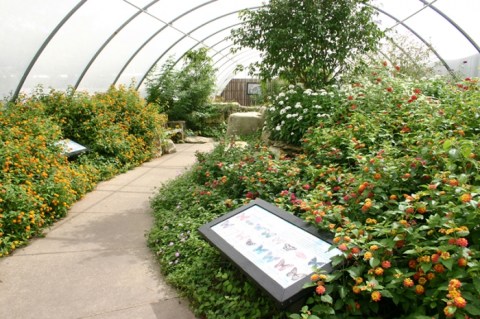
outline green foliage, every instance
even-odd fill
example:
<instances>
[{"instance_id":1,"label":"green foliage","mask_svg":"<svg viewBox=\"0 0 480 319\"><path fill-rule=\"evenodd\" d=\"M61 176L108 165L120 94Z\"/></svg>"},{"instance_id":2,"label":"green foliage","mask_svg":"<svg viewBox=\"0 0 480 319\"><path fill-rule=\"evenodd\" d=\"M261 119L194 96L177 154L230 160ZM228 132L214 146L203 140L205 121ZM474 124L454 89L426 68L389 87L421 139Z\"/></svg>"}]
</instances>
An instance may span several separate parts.
<instances>
[{"instance_id":1,"label":"green foliage","mask_svg":"<svg viewBox=\"0 0 480 319\"><path fill-rule=\"evenodd\" d=\"M10 103L0 108L0 167L2 171L0 182L0 256L7 255L18 247L27 243L30 238L40 234L44 228L66 215L70 206L83 195L94 187L98 181L109 178L152 157L158 145L165 118L158 113L156 108L146 104L134 90L120 87L90 96L84 93L71 94L53 91L46 95L40 88L33 96L20 98L16 103ZM64 138L70 138L88 147L89 152L69 162L55 142Z\"/></svg>"},{"instance_id":2,"label":"green foliage","mask_svg":"<svg viewBox=\"0 0 480 319\"><path fill-rule=\"evenodd\" d=\"M379 66L366 75L339 89L329 117L322 118L320 123L311 127L303 137L304 152L292 158L273 158L265 147L253 144L245 149L221 145L210 154L198 154L199 163L186 175L162 189L153 202L157 222L149 238L150 244L157 254L168 279L185 292L200 315L210 318L268 318L287 315L273 311L268 300L227 262L199 236L197 230L199 226L257 197L274 203L326 231L333 233L335 246L344 253L332 259L335 270L330 274L319 273L313 280L312 286L322 286L309 299L298 314L290 314L290 318L454 318L478 317L480 312L480 231L478 224L480 213L480 129L480 92L478 79L468 79L454 85L439 80L417 81L405 78L395 69ZM291 94L311 99L317 98L299 91Z\"/></svg>"},{"instance_id":3,"label":"green foliage","mask_svg":"<svg viewBox=\"0 0 480 319\"><path fill-rule=\"evenodd\" d=\"M160 74L150 76L146 84L147 88L147 101L157 103L162 111L165 111L168 116L169 120L175 121L179 120L186 121L188 129L196 130L201 129L205 122L200 121L194 116L194 112L202 112L202 108L205 108L215 87L215 69L213 68L211 59L207 54L207 49L199 49L199 50L187 52L184 59L184 66L179 70L173 70L173 60L169 59L167 63L163 66Z\"/></svg>"},{"instance_id":4,"label":"green foliage","mask_svg":"<svg viewBox=\"0 0 480 319\"><path fill-rule=\"evenodd\" d=\"M419 43L405 36L394 33L388 39L387 45L384 46L383 52L388 58L389 62L401 69L402 74L406 75L412 78L420 80L425 77L428 78L434 76L434 70L431 63L432 59L432 53L423 43ZM380 60L384 57L378 55L377 59Z\"/></svg>"},{"instance_id":5,"label":"green foliage","mask_svg":"<svg viewBox=\"0 0 480 319\"><path fill-rule=\"evenodd\" d=\"M46 113L54 119L61 126L64 137L69 138L85 146L97 156L112 160L119 169L126 169L139 164L152 157L159 145L165 119L152 104L146 104L134 89L122 87L117 88L111 87L106 93L98 93L92 96L78 91L74 94L52 91L48 94L40 95L36 97L46 105Z\"/></svg>"},{"instance_id":6,"label":"green foliage","mask_svg":"<svg viewBox=\"0 0 480 319\"><path fill-rule=\"evenodd\" d=\"M301 145L302 138L309 128L319 125L333 116L341 98L344 94L334 85L322 90L316 91L309 89L304 90L302 86L290 85L287 90L282 91L271 101L266 113L266 127L270 133L270 139L287 143L293 145Z\"/></svg>"},{"instance_id":7,"label":"green foliage","mask_svg":"<svg viewBox=\"0 0 480 319\"><path fill-rule=\"evenodd\" d=\"M243 11L240 16L244 23L242 27L232 31L231 37L236 45L235 51L245 47L254 48L263 53L262 61L250 66L251 73L258 73L261 78L271 79L278 75L289 83L302 83L308 88L321 88L333 82L342 74L354 65L352 61L364 54L375 50L382 33L373 21L374 11L372 7L366 5L367 0L276 0L270 2L264 7L254 10Z\"/></svg>"},{"instance_id":8,"label":"green foliage","mask_svg":"<svg viewBox=\"0 0 480 319\"><path fill-rule=\"evenodd\" d=\"M31 101L27 101L7 105L0 113L0 126L1 130L0 141L0 166L2 170L2 177L0 181L0 256L7 255L18 247L24 245L31 237L40 233L42 228L56 220L66 215L69 205L77 198L78 193L72 184L82 184L82 179L75 171L69 168L66 158L60 154L60 150L53 142L58 140L61 136L60 127L53 121L45 116L43 106L39 103Z\"/></svg>"},{"instance_id":9,"label":"green foliage","mask_svg":"<svg viewBox=\"0 0 480 319\"><path fill-rule=\"evenodd\" d=\"M197 154L199 162L192 170L161 188L158 194L152 202L156 222L149 235L149 244L157 256L167 280L182 291L191 301L197 315L212 318L276 318L276 311L273 303L256 288L232 265L228 262L200 236L197 230L203 224L224 214L229 210L241 205L245 196L251 197L255 194L266 194L265 181L259 181L258 176L252 179L248 176L255 176L254 172L261 172L267 155L265 150L248 149L228 148L222 143L210 154ZM271 172L270 177L275 178L275 174ZM242 159L239 163L236 159Z\"/></svg>"},{"instance_id":10,"label":"green foliage","mask_svg":"<svg viewBox=\"0 0 480 319\"><path fill-rule=\"evenodd\" d=\"M147 103L152 103L157 105L161 113L172 108L177 98L176 94L178 89L179 76L178 72L174 68L174 64L175 62L173 57L170 57L162 66L157 76L151 75L147 77L146 84L146 99Z\"/></svg>"},{"instance_id":11,"label":"green foliage","mask_svg":"<svg viewBox=\"0 0 480 319\"><path fill-rule=\"evenodd\" d=\"M227 122L229 115L237 111L239 111L239 107L237 103L209 103L204 106L192 112L191 116L192 122L198 123L197 125L198 129L196 131L198 135L210 137L221 138L225 135L227 126Z\"/></svg>"}]
</instances>

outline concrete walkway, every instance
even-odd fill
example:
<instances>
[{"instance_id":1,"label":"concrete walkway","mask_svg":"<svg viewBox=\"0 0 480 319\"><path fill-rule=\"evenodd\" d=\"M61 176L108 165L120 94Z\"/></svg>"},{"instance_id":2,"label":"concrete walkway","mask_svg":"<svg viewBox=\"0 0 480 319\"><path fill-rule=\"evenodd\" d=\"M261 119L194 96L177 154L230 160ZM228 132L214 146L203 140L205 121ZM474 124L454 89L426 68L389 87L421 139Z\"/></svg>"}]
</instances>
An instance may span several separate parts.
<instances>
[{"instance_id":1,"label":"concrete walkway","mask_svg":"<svg viewBox=\"0 0 480 319\"><path fill-rule=\"evenodd\" d=\"M82 318L105 319L172 319L190 319L194 318L185 301L179 297L176 291L166 285L159 272L159 267L146 245L145 235L151 227L152 221L149 199L157 187L167 180L176 177L195 161L194 151L209 151L214 147L210 144L177 144L177 153L163 156L106 182L100 183L96 189L74 205L67 217L53 226L44 238L36 239L28 246L17 251L9 257L0 259L0 319L56 319Z\"/></svg>"}]
</instances>

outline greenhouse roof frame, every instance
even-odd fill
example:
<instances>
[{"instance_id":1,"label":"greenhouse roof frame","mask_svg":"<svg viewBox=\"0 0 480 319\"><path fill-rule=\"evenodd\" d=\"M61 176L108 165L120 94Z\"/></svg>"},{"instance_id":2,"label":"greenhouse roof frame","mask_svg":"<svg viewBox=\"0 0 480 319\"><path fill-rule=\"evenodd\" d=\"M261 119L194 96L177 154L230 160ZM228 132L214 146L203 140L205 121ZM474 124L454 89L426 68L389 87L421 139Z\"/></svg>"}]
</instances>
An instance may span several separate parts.
<instances>
[{"instance_id":1,"label":"greenhouse roof frame","mask_svg":"<svg viewBox=\"0 0 480 319\"><path fill-rule=\"evenodd\" d=\"M3 31L0 37L0 43L5 49L0 55L0 93L4 98L10 96L16 97L23 91L32 90L34 85L40 84L58 89L72 88L93 91L113 85L126 83L133 78L140 90L147 75L156 65L164 63L167 55L179 56L175 63L180 62L185 53L200 46L207 47L215 64L224 59L231 62L219 64L219 74L230 72L226 78L235 76L230 64L239 63L234 53L227 51L232 45L232 40L218 37L243 23L235 13L245 9L254 9L265 5L262 0L247 0L235 3L227 0L185 0L180 3L170 0L48 0L40 4L32 0L25 0L20 4L9 1L0 3L0 12L7 15L0 22ZM400 7L394 0L371 0L369 4L383 17L394 21L393 29L401 31L416 38L431 51L448 72L453 73L459 71L451 61L480 55L480 41L479 26L471 19L458 19L464 13L457 7L467 5L480 8L478 1L470 0L461 0L454 6L446 0L405 0ZM471 65L465 71L469 75L478 76L478 65ZM261 59L260 51L248 56L246 64ZM422 26L421 20L429 18L437 24L433 27ZM85 44L70 38L78 31L85 39ZM433 40L447 38L456 45L445 45ZM102 11L102 6L110 9L111 18ZM43 10L52 16L41 16L35 10ZM437 28L444 32L439 38L433 33ZM223 80L216 79L220 90L225 84ZM56 63L55 52L60 52L60 63ZM214 48L224 41L226 45L220 50ZM390 29L380 20L381 29ZM111 24L101 25L107 19ZM84 48L92 53L82 53ZM25 6L30 10L20 11ZM476 12L473 8L467 12Z\"/></svg>"}]
</instances>

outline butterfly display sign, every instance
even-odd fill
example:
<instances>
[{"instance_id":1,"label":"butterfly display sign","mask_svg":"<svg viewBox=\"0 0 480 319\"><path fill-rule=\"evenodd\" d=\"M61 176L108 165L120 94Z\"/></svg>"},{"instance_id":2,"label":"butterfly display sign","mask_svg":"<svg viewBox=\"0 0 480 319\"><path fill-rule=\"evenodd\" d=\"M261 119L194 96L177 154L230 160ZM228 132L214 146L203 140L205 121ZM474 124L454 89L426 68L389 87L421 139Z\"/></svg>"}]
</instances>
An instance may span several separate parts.
<instances>
[{"instance_id":1,"label":"butterfly display sign","mask_svg":"<svg viewBox=\"0 0 480 319\"><path fill-rule=\"evenodd\" d=\"M331 261L332 256L341 255L341 251L331 246L331 236L319 233L317 229L309 225L301 219L261 199L257 199L202 226L199 230L202 235L240 268L249 277L274 298L280 307L284 308L310 292L303 288L315 270L321 269L327 272L332 272Z\"/></svg>"}]
</instances>

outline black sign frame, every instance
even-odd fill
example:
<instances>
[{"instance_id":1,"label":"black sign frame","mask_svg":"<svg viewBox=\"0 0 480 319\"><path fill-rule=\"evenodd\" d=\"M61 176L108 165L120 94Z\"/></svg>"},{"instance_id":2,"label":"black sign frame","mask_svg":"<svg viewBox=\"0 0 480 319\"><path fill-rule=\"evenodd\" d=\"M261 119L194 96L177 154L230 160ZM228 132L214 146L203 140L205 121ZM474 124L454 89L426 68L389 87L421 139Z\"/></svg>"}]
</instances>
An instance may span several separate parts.
<instances>
[{"instance_id":1,"label":"black sign frame","mask_svg":"<svg viewBox=\"0 0 480 319\"><path fill-rule=\"evenodd\" d=\"M212 229L212 227L248 210L255 206L262 208L268 212L280 218L285 222L297 227L303 231L314 236L323 241L331 245L332 241L333 235L329 233L319 233L318 229L307 223L303 220L268 202L258 198L253 201L226 214L200 227L199 231L202 236L215 247L219 249L221 253L229 259L248 277L276 301L278 307L284 309L298 300L312 292L313 288L305 289L304 286L311 281L310 277L314 273L313 268L310 274L302 279L285 288L270 277L254 263L247 258L237 250ZM334 271L330 261L319 268L323 271L329 273Z\"/></svg>"}]
</instances>

